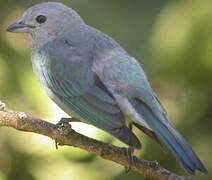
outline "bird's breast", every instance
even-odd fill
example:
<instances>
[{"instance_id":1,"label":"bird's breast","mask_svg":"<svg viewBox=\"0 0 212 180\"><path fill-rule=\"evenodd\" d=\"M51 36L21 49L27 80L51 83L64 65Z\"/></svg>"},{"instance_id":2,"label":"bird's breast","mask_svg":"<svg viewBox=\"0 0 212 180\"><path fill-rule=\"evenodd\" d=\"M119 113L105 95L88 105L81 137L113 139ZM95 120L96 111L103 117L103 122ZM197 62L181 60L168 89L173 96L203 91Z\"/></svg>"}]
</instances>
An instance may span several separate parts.
<instances>
[{"instance_id":1,"label":"bird's breast","mask_svg":"<svg viewBox=\"0 0 212 180\"><path fill-rule=\"evenodd\" d=\"M46 76L47 71L46 73L47 70L45 66L45 57L43 57L39 54L37 54L33 56L32 59L32 63L33 71L35 74L37 78L41 83L43 85L48 85L45 83L47 83L46 79L47 77L46 78L47 74Z\"/></svg>"}]
</instances>

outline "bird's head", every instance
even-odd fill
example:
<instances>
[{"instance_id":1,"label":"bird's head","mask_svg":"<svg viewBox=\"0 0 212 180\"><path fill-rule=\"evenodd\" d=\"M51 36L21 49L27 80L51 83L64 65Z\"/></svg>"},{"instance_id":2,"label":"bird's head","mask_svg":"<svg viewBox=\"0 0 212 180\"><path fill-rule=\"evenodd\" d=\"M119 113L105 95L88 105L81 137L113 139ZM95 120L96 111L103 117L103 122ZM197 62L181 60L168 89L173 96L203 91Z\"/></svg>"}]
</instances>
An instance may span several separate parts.
<instances>
[{"instance_id":1,"label":"bird's head","mask_svg":"<svg viewBox=\"0 0 212 180\"><path fill-rule=\"evenodd\" d=\"M42 3L34 6L28 9L22 16L19 20L12 24L7 27L7 31L11 32L15 32L31 34L30 35L33 41L44 41L52 39L57 36L67 31L73 31L82 24L84 24L82 19L80 17L75 11L60 3L54 2L48 2L46 3Z\"/></svg>"}]
</instances>

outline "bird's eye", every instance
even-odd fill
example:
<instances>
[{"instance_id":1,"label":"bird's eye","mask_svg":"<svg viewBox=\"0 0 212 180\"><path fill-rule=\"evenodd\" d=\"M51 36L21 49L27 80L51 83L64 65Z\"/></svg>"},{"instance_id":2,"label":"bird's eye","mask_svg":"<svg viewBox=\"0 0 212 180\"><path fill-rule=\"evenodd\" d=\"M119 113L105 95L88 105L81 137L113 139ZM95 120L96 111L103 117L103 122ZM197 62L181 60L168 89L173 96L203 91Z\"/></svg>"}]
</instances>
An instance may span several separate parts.
<instances>
[{"instance_id":1,"label":"bird's eye","mask_svg":"<svg viewBox=\"0 0 212 180\"><path fill-rule=\"evenodd\" d=\"M44 23L47 19L47 17L43 15L40 15L36 17L36 21L40 24Z\"/></svg>"}]
</instances>

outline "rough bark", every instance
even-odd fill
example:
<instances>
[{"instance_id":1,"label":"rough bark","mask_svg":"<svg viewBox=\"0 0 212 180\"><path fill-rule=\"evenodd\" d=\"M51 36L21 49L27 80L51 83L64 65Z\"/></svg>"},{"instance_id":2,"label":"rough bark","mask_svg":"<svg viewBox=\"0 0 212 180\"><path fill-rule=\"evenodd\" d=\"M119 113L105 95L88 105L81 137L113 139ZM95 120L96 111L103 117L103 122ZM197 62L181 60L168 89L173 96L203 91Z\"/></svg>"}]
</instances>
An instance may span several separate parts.
<instances>
[{"instance_id":1,"label":"rough bark","mask_svg":"<svg viewBox=\"0 0 212 180\"><path fill-rule=\"evenodd\" d=\"M94 154L103 158L117 163L127 168L129 167L129 162L126 153L126 149L122 148L90 138L78 133L72 129L70 123L53 124L43 120L31 116L26 113L14 111L7 108L4 103L0 102L0 127L3 126L11 127L21 131L31 132L47 136L55 140L57 144L62 146L65 145L70 146L77 147L84 150ZM143 175L146 179L151 180L192 180L188 177L179 176L173 173L162 167L156 162L149 161L133 156L133 161L134 163L130 166L131 170L139 173Z\"/></svg>"}]
</instances>

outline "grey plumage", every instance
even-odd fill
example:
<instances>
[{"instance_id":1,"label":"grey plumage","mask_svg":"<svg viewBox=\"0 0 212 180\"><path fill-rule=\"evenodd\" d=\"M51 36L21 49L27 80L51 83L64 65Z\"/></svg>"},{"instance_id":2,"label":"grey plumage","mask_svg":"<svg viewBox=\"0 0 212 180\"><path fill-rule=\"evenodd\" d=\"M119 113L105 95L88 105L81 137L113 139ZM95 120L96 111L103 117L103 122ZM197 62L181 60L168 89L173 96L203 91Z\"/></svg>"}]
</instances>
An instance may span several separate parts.
<instances>
[{"instance_id":1,"label":"grey plumage","mask_svg":"<svg viewBox=\"0 0 212 180\"><path fill-rule=\"evenodd\" d=\"M21 19L16 23L8 27L8 31L19 32L24 32L30 34L33 49L32 56L32 62L34 71L50 97L54 101L67 113L78 118L82 121L93 125L109 133L130 146L135 148L140 149L141 145L138 139L132 131L128 128L128 124L133 123L137 124L140 129L153 138L160 144L160 141L164 143L188 172L194 174L196 169L206 174L208 172L197 156L187 144L183 138L173 127L169 121L165 110L150 86L145 74L138 62L125 51L118 43L108 36L101 32L85 24L78 14L73 10L59 3L50 2L40 4L28 9Z\"/></svg>"}]
</instances>

